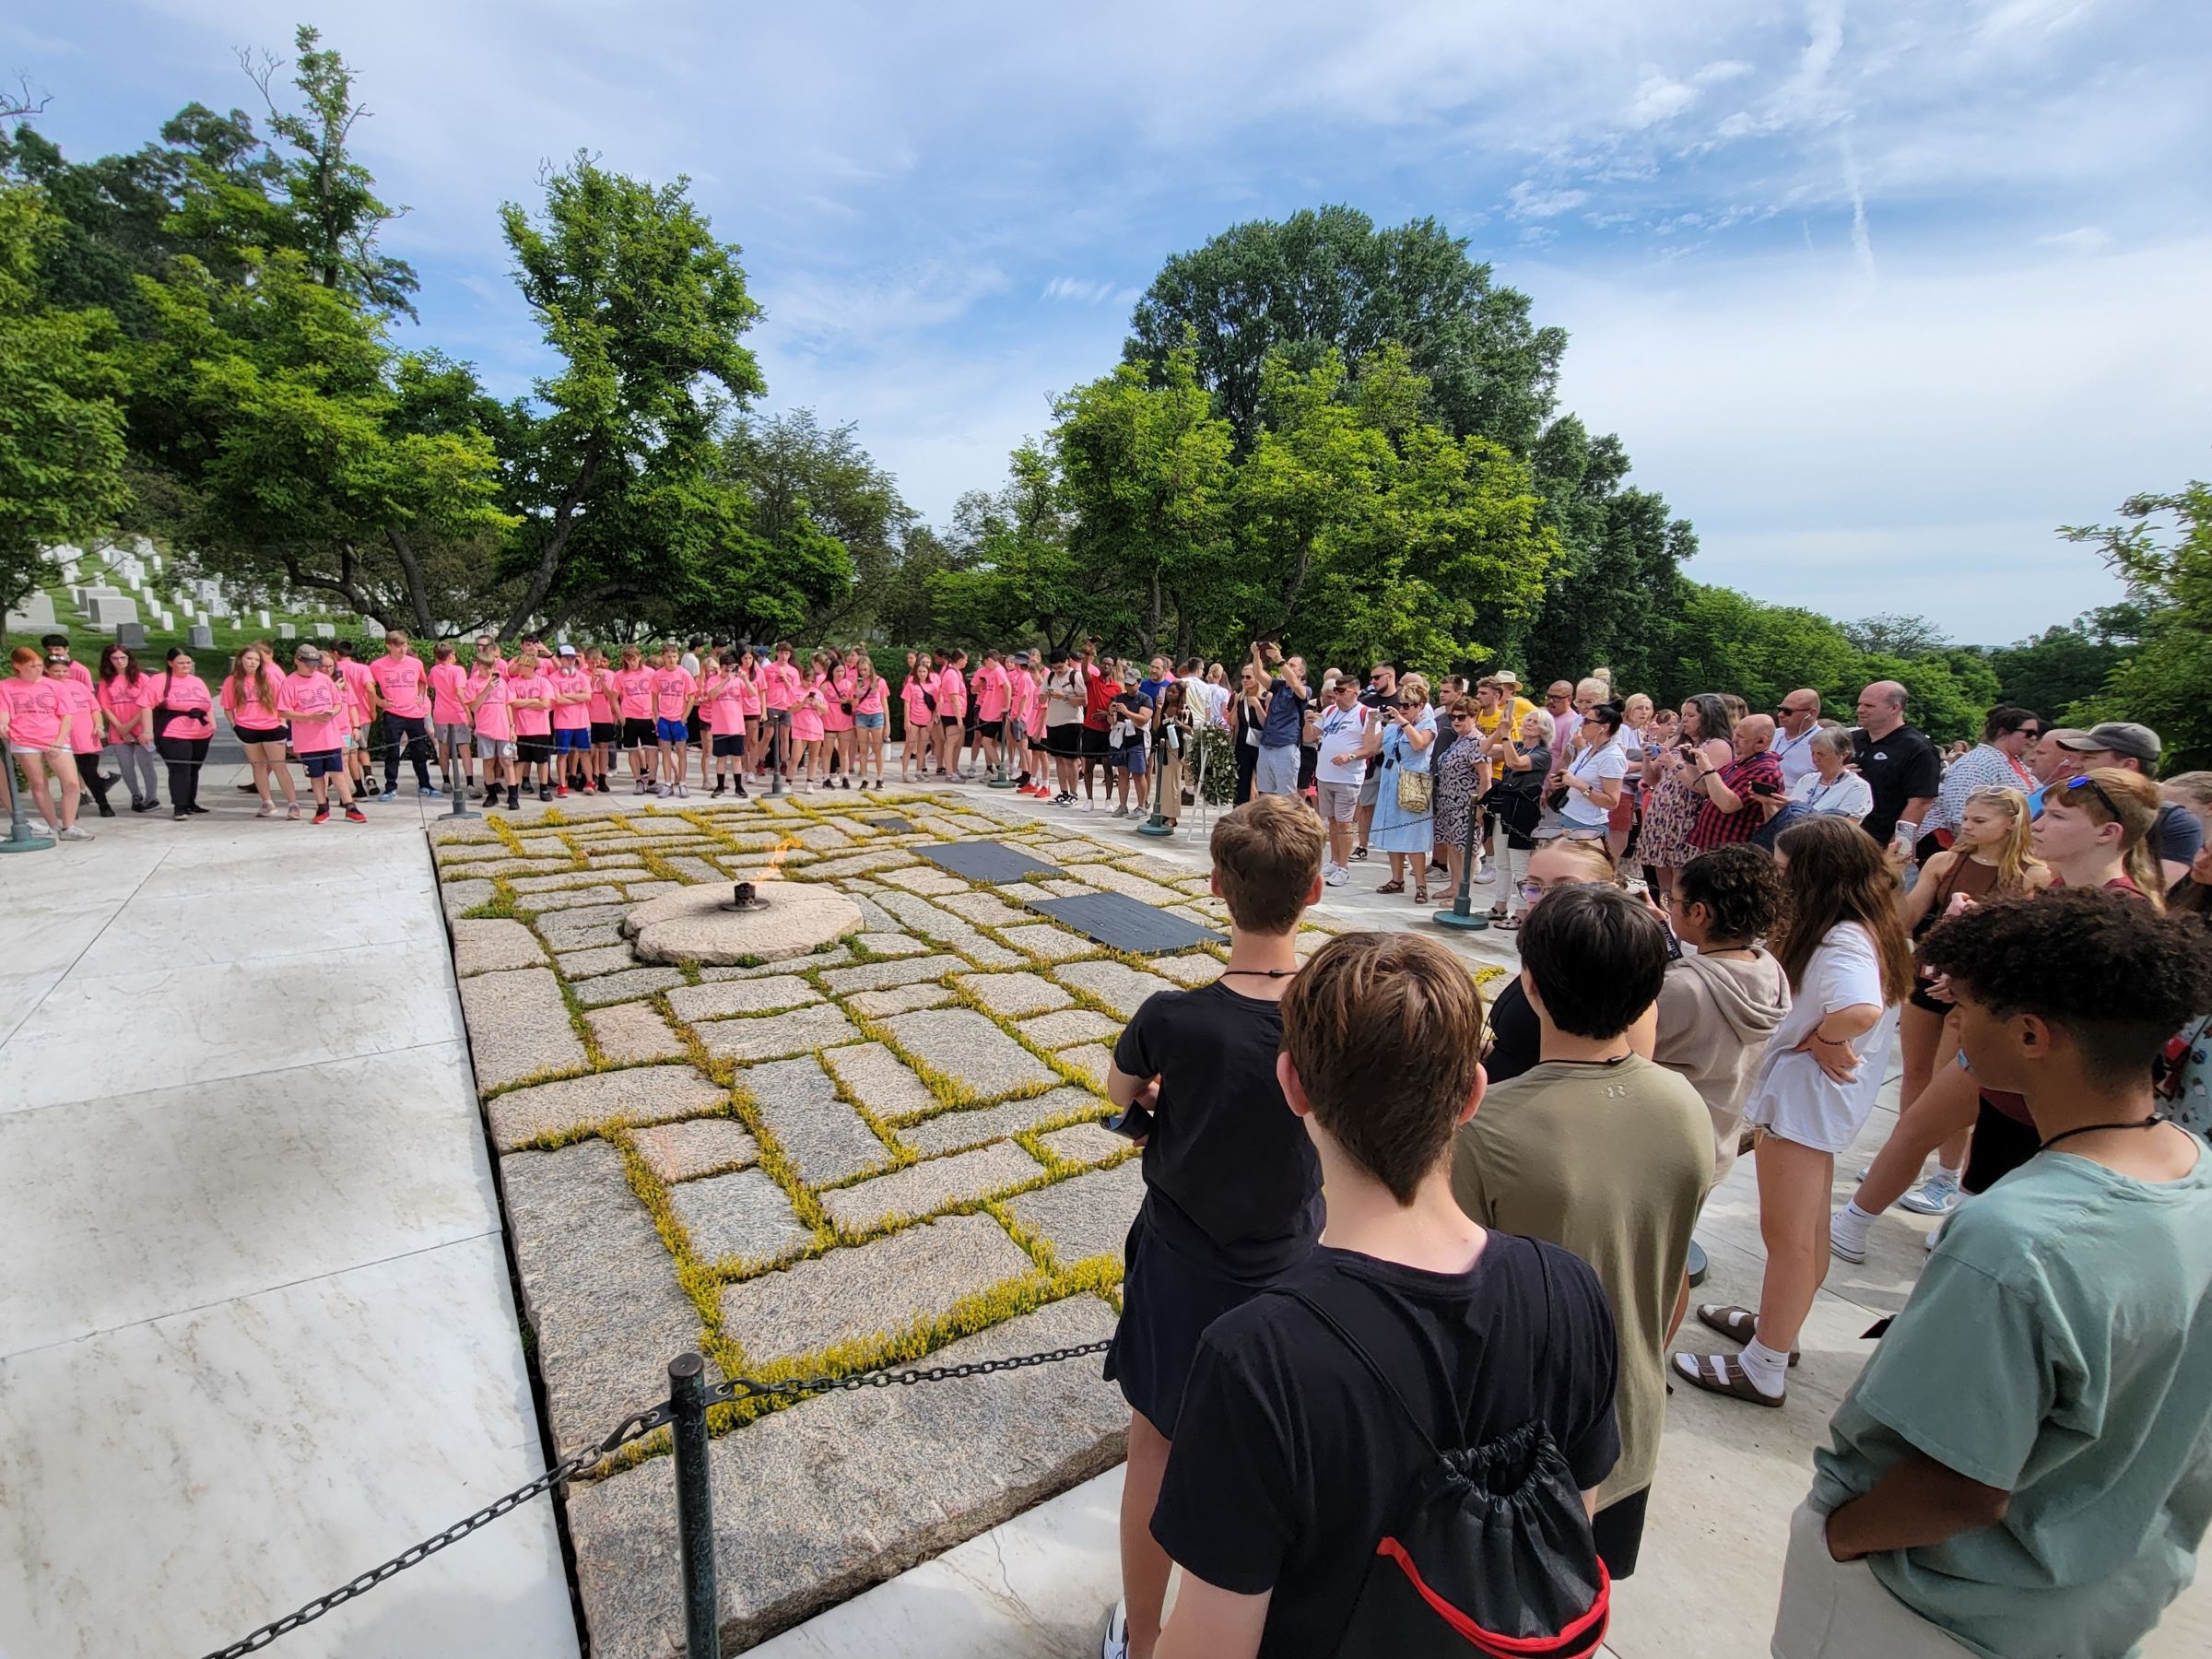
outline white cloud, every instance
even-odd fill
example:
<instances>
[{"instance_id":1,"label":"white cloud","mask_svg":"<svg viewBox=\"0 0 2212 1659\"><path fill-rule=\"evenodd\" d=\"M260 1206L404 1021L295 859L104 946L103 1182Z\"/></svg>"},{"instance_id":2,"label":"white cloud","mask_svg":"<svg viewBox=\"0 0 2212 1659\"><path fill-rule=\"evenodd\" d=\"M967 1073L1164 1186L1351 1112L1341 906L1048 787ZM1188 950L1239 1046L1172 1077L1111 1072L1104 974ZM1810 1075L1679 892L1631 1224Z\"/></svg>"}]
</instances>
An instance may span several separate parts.
<instances>
[{"instance_id":1,"label":"white cloud","mask_svg":"<svg viewBox=\"0 0 2212 1659\"><path fill-rule=\"evenodd\" d=\"M1535 219L1550 218L1570 211L1591 199L1587 190L1569 188L1547 188L1524 179L1509 191L1510 210L1514 218Z\"/></svg>"},{"instance_id":2,"label":"white cloud","mask_svg":"<svg viewBox=\"0 0 2212 1659\"><path fill-rule=\"evenodd\" d=\"M2054 247L2076 253L2089 254L2100 252L2112 241L2110 233L2099 227L2083 226L2065 232L2037 238L2037 245Z\"/></svg>"},{"instance_id":3,"label":"white cloud","mask_svg":"<svg viewBox=\"0 0 2212 1659\"><path fill-rule=\"evenodd\" d=\"M1118 290L1112 282L1101 279L1096 280L1059 276L1047 282L1041 292L1040 300L1097 304L1114 297Z\"/></svg>"}]
</instances>

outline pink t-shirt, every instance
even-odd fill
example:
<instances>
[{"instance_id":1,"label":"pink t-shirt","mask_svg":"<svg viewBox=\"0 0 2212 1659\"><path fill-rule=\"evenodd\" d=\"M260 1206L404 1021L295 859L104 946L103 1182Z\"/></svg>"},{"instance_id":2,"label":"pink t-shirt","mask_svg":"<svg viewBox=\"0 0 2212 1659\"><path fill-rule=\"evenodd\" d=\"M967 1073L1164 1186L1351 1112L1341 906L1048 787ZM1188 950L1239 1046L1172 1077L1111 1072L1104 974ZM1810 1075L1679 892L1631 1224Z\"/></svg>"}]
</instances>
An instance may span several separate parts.
<instances>
[{"instance_id":1,"label":"pink t-shirt","mask_svg":"<svg viewBox=\"0 0 2212 1659\"><path fill-rule=\"evenodd\" d=\"M480 695L475 706L475 728L479 737L495 741L512 741L515 735L515 711L512 706L513 682L506 673L499 671L504 665L495 665L473 695Z\"/></svg>"},{"instance_id":2,"label":"pink t-shirt","mask_svg":"<svg viewBox=\"0 0 2212 1659\"><path fill-rule=\"evenodd\" d=\"M680 722L685 719L697 687L694 677L680 666L674 668L662 667L653 671L652 681L654 702L654 715L657 720Z\"/></svg>"},{"instance_id":3,"label":"pink t-shirt","mask_svg":"<svg viewBox=\"0 0 2212 1659\"><path fill-rule=\"evenodd\" d=\"M733 677L738 710L741 715L747 719L758 718L761 711L759 688L752 673L740 669Z\"/></svg>"},{"instance_id":4,"label":"pink t-shirt","mask_svg":"<svg viewBox=\"0 0 2212 1659\"><path fill-rule=\"evenodd\" d=\"M405 719L424 718L428 712L422 699L429 674L422 662L411 653L404 653L396 657L386 655L369 665L369 672L387 712Z\"/></svg>"},{"instance_id":5,"label":"pink t-shirt","mask_svg":"<svg viewBox=\"0 0 2212 1659\"><path fill-rule=\"evenodd\" d=\"M865 688L860 690L853 700L855 712L859 714L879 714L885 712L887 685L880 675L871 677Z\"/></svg>"},{"instance_id":6,"label":"pink t-shirt","mask_svg":"<svg viewBox=\"0 0 2212 1659\"><path fill-rule=\"evenodd\" d=\"M469 677L457 662L434 664L429 671L428 678L432 696L432 720L436 724L459 725L467 724L466 712L462 697Z\"/></svg>"},{"instance_id":7,"label":"pink t-shirt","mask_svg":"<svg viewBox=\"0 0 2212 1659\"><path fill-rule=\"evenodd\" d=\"M564 671L557 669L550 677L554 696L565 698L571 697L587 700L557 703L552 712L554 730L576 730L587 728L590 723L588 699L592 689L590 673L580 666Z\"/></svg>"},{"instance_id":8,"label":"pink t-shirt","mask_svg":"<svg viewBox=\"0 0 2212 1659\"><path fill-rule=\"evenodd\" d=\"M909 674L901 691L906 723L909 726L924 724L929 721L931 713L927 700L935 679L915 671Z\"/></svg>"},{"instance_id":9,"label":"pink t-shirt","mask_svg":"<svg viewBox=\"0 0 2212 1659\"><path fill-rule=\"evenodd\" d=\"M71 749L77 754L97 754L104 745L98 728L97 698L89 686L73 677L65 677L55 682L72 716L69 736Z\"/></svg>"},{"instance_id":10,"label":"pink t-shirt","mask_svg":"<svg viewBox=\"0 0 2212 1659\"><path fill-rule=\"evenodd\" d=\"M151 677L144 675L135 683L121 675L99 683L96 694L100 706L108 713L111 723L111 742L137 742L150 739L150 725L141 718L126 731L116 728L141 713L146 706L145 699L151 687Z\"/></svg>"},{"instance_id":11,"label":"pink t-shirt","mask_svg":"<svg viewBox=\"0 0 2212 1659\"><path fill-rule=\"evenodd\" d=\"M770 711L788 710L793 708L798 698L803 683L799 669L788 663L772 661L760 670L759 682L766 709Z\"/></svg>"},{"instance_id":12,"label":"pink t-shirt","mask_svg":"<svg viewBox=\"0 0 2212 1659\"><path fill-rule=\"evenodd\" d=\"M976 701L979 720L987 722L1003 719L1007 712L1010 700L1010 689L1006 672L1002 665L986 663L976 674Z\"/></svg>"},{"instance_id":13,"label":"pink t-shirt","mask_svg":"<svg viewBox=\"0 0 2212 1659\"><path fill-rule=\"evenodd\" d=\"M841 666L824 680L821 686L824 727L826 732L844 732L853 729L853 720L843 705L849 697L853 681L852 675Z\"/></svg>"},{"instance_id":14,"label":"pink t-shirt","mask_svg":"<svg viewBox=\"0 0 2212 1659\"><path fill-rule=\"evenodd\" d=\"M257 730L271 729L283 724L282 716L277 712L277 701L283 679L258 676L259 685L239 683L235 676L227 676L222 682L219 693L220 704L234 725Z\"/></svg>"},{"instance_id":15,"label":"pink t-shirt","mask_svg":"<svg viewBox=\"0 0 2212 1659\"><path fill-rule=\"evenodd\" d=\"M541 670L534 669L530 674L511 676L506 683L510 697L513 700L512 715L518 735L543 736L551 731L551 713L548 708L522 707L522 699L550 699L553 693L552 681Z\"/></svg>"},{"instance_id":16,"label":"pink t-shirt","mask_svg":"<svg viewBox=\"0 0 2212 1659\"><path fill-rule=\"evenodd\" d=\"M963 718L968 705L967 686L958 667L947 666L938 673L935 688L936 712L940 719L947 717Z\"/></svg>"},{"instance_id":17,"label":"pink t-shirt","mask_svg":"<svg viewBox=\"0 0 2212 1659\"><path fill-rule=\"evenodd\" d=\"M172 676L166 672L157 677L150 677L147 699L148 708L158 710L164 705L175 714L162 724L162 716L155 715L162 735L188 741L214 736L214 700L205 682L196 676Z\"/></svg>"},{"instance_id":18,"label":"pink t-shirt","mask_svg":"<svg viewBox=\"0 0 2212 1659\"><path fill-rule=\"evenodd\" d=\"M39 752L54 747L61 735L63 718L69 709L59 684L41 677L28 680L17 676L0 683L0 696L6 703L9 720L7 741L11 748Z\"/></svg>"},{"instance_id":19,"label":"pink t-shirt","mask_svg":"<svg viewBox=\"0 0 2212 1659\"><path fill-rule=\"evenodd\" d=\"M711 732L719 735L735 735L743 730L743 715L739 692L741 682L734 673L718 673L707 680L701 689L700 707L701 715Z\"/></svg>"},{"instance_id":20,"label":"pink t-shirt","mask_svg":"<svg viewBox=\"0 0 2212 1659\"><path fill-rule=\"evenodd\" d=\"M367 666L357 661L338 660L335 665L335 676L343 682L347 697L352 725L359 725L367 721L371 706L370 693L374 678Z\"/></svg>"},{"instance_id":21,"label":"pink t-shirt","mask_svg":"<svg viewBox=\"0 0 2212 1659\"><path fill-rule=\"evenodd\" d=\"M285 679L279 697L279 711L291 724L293 749L301 756L329 752L342 747L345 740L344 695L331 679L320 672L296 670Z\"/></svg>"},{"instance_id":22,"label":"pink t-shirt","mask_svg":"<svg viewBox=\"0 0 2212 1659\"><path fill-rule=\"evenodd\" d=\"M792 706L792 735L794 740L804 742L818 740L824 735L821 698L831 689L826 678L818 677L806 681Z\"/></svg>"},{"instance_id":23,"label":"pink t-shirt","mask_svg":"<svg viewBox=\"0 0 2212 1659\"><path fill-rule=\"evenodd\" d=\"M611 677L618 700L620 714L624 720L653 718L653 670L640 667L618 671Z\"/></svg>"},{"instance_id":24,"label":"pink t-shirt","mask_svg":"<svg viewBox=\"0 0 2212 1659\"><path fill-rule=\"evenodd\" d=\"M613 675L605 667L594 667L585 670L591 688L591 697L587 705L588 724L612 724L615 718L611 700Z\"/></svg>"}]
</instances>

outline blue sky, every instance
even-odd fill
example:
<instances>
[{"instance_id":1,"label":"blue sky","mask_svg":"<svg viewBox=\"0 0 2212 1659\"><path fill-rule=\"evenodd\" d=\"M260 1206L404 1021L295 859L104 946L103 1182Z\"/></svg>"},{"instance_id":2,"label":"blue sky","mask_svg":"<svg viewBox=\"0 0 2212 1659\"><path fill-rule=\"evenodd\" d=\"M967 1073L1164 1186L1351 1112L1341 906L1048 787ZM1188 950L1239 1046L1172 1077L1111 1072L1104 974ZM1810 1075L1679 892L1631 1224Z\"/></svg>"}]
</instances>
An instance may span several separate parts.
<instances>
[{"instance_id":1,"label":"blue sky","mask_svg":"<svg viewBox=\"0 0 2212 1659\"><path fill-rule=\"evenodd\" d=\"M1627 441L1641 484L1663 491L1702 536L1692 575L1842 616L1924 611L1963 640L2001 643L2117 595L2092 556L2056 541L2053 524L2107 518L2123 497L2212 473L2212 342L2203 297L2212 260L2212 13L2165 0L1953 0L1948 4L1441 4L850 5L583 4L582 0L382 0L376 5L35 0L0 22L0 64L53 99L41 126L75 156L137 146L184 101L256 107L234 49L284 48L303 17L348 55L371 111L358 146L406 217L387 241L423 273L421 339L475 360L496 390L520 393L544 365L497 231L500 200L535 201L539 166L584 148L644 177L687 173L722 236L737 241L766 320L752 336L777 406L850 421L925 516L942 523L960 491L998 483L1008 448L1047 424L1046 399L1116 361L1130 304L1164 258L1239 220L1343 200L1385 222L1434 214L1571 335L1560 402Z\"/></svg>"}]
</instances>

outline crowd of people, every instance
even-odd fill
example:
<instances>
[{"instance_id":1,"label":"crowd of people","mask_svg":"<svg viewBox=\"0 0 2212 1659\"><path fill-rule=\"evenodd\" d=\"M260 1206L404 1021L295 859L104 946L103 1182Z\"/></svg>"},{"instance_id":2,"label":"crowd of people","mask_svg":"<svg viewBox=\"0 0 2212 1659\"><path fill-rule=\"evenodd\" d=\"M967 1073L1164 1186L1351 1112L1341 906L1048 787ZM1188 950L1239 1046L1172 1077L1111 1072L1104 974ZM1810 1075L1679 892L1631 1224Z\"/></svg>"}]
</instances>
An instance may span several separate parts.
<instances>
[{"instance_id":1,"label":"crowd of people","mask_svg":"<svg viewBox=\"0 0 2212 1659\"><path fill-rule=\"evenodd\" d=\"M1144 1204L1125 1242L1123 1314L1106 1370L1132 1407L1121 1530L1124 1596L1100 1641L1104 1659L1393 1651L1587 1652L1603 1634L1609 1583L1635 1571L1670 1391L1781 1409L1829 1264L1859 1261L1892 1206L1941 1218L1921 1281L1837 1411L1791 1533L1773 1652L1799 1654L2126 1654L2189 1579L2212 1500L2212 772L2156 780L2159 737L2133 721L2068 730L2018 707L1991 710L1977 743L1947 755L1911 724L1901 685L1864 687L1848 726L1808 688L1758 712L1724 691L1660 706L1599 670L1525 697L1518 676L1320 671L1263 640L1236 665L1029 650L910 652L895 686L867 653L697 642L610 648L477 637L470 662L392 631L370 661L346 642L247 645L212 687L181 649L153 671L116 644L88 672L58 636L16 651L0 698L9 777L63 840L86 840L78 808L156 810L192 818L218 719L241 745L260 817L312 815L362 820L367 798L465 792L488 805L628 789L641 795L884 788L892 714L901 721L900 782L1000 782L1051 804L1173 823L1221 768L1235 803L1209 841L1231 942L1218 982L1149 998L1118 1037L1105 1087L1143 1155ZM1380 854L1379 894L1430 903L1431 875L1490 889L1489 922L1517 935L1520 967L1485 1007L1458 956L1404 930L1341 935L1300 965L1300 914ZM1764 1263L1755 1306L1691 1302L1691 1232L1712 1191L1742 1156L1753 1160ZM1896 1056L1900 1113L1846 1205L1832 1208L1836 1159L1864 1136Z\"/></svg>"}]
</instances>

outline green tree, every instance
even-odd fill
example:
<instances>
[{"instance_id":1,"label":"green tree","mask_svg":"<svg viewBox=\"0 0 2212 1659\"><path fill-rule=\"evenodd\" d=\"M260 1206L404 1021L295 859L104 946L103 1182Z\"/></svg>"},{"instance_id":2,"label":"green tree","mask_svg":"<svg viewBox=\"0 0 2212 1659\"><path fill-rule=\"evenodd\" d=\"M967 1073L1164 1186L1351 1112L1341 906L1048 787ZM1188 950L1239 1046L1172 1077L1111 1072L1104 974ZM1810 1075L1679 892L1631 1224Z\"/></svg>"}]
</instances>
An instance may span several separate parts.
<instances>
[{"instance_id":1,"label":"green tree","mask_svg":"<svg viewBox=\"0 0 2212 1659\"><path fill-rule=\"evenodd\" d=\"M1254 446L1261 431L1264 366L1275 356L1295 370L1314 370L1332 348L1342 359L1347 384L1356 385L1375 356L1394 343L1428 382L1435 416L1456 436L1478 433L1524 454L1549 414L1566 333L1532 324L1527 296L1493 283L1490 266L1469 259L1468 245L1427 218L1382 230L1351 206L1299 211L1285 221L1254 220L1230 228L1194 251L1171 256L1135 307L1124 359L1164 377L1174 350L1191 344L1197 383L1211 393L1241 453Z\"/></svg>"},{"instance_id":2,"label":"green tree","mask_svg":"<svg viewBox=\"0 0 2212 1659\"><path fill-rule=\"evenodd\" d=\"M1989 659L1999 678L1998 702L2034 710L2053 721L2067 707L2095 696L2141 638L2147 613L2141 605L2127 603L2088 611L2071 622L2048 629L2029 640L1992 651Z\"/></svg>"},{"instance_id":3,"label":"green tree","mask_svg":"<svg viewBox=\"0 0 2212 1659\"><path fill-rule=\"evenodd\" d=\"M394 352L381 321L350 294L323 285L301 253L288 250L248 256L249 282L226 284L189 256L171 261L166 281L138 278L153 335L132 348L131 434L135 449L185 487L189 530L207 563L232 575L328 592L359 614L406 620L426 636L468 598L468 560L439 560L441 551L482 546L513 521L500 511L497 460L488 433L451 418L454 403L482 405L465 369ZM434 585L438 571L456 586Z\"/></svg>"},{"instance_id":4,"label":"green tree","mask_svg":"<svg viewBox=\"0 0 2212 1659\"><path fill-rule=\"evenodd\" d=\"M2131 598L2144 608L2139 641L2113 670L2102 690L2067 712L2070 724L2124 719L2150 725L2163 740L2162 768L2169 772L2212 767L2212 703L2207 703L2206 688L2212 686L2212 487L2194 480L2175 493L2136 495L2121 505L2121 524L2063 527L2065 539L2096 547L2125 582Z\"/></svg>"},{"instance_id":5,"label":"green tree","mask_svg":"<svg viewBox=\"0 0 2212 1659\"><path fill-rule=\"evenodd\" d=\"M1066 648L1084 637L1126 638L1134 610L1119 585L1119 567L1087 567L1070 550L1071 522L1050 455L1037 443L1025 443L1012 453L1009 482L996 492L970 491L957 502L951 524L937 549L937 568L925 574L928 608L889 637L922 645L944 643L982 648L1042 633L1048 648Z\"/></svg>"},{"instance_id":6,"label":"green tree","mask_svg":"<svg viewBox=\"0 0 2212 1659\"><path fill-rule=\"evenodd\" d=\"M521 288L563 368L535 383L542 414L512 456L514 492L524 520L511 547L507 570L519 582L506 630L696 590L707 577L695 566L735 541L742 522L743 490L722 465L717 437L724 418L766 389L754 356L739 341L758 317L733 245L721 243L688 196L688 180L659 187L607 171L583 155L548 180L542 218L509 203L501 212Z\"/></svg>"},{"instance_id":7,"label":"green tree","mask_svg":"<svg viewBox=\"0 0 2212 1659\"><path fill-rule=\"evenodd\" d=\"M724 463L747 492L747 528L773 547L809 533L826 536L841 547L846 564L840 570L833 559L822 562L819 582L794 629L804 638L818 640L865 630L877 606L901 573L905 540L917 516L900 497L895 480L860 446L853 425L824 426L811 409L800 408L766 419L740 418L723 443Z\"/></svg>"},{"instance_id":8,"label":"green tree","mask_svg":"<svg viewBox=\"0 0 2212 1659\"><path fill-rule=\"evenodd\" d=\"M1791 689L1808 686L1821 689L1825 714L1849 721L1865 658L1833 620L1804 608L1769 605L1727 588L1684 581L1666 631L1668 659L1649 686L1623 679L1623 690L1649 689L1661 703L1674 703L1700 691L1733 692L1745 698L1753 710L1771 710Z\"/></svg>"},{"instance_id":9,"label":"green tree","mask_svg":"<svg viewBox=\"0 0 2212 1659\"><path fill-rule=\"evenodd\" d=\"M12 606L34 586L41 570L41 549L51 542L90 535L124 508L124 419L118 402L125 385L115 351L117 337L112 319L103 311L54 306L40 300L39 263L42 252L61 241L65 226L35 188L0 184L0 365L6 365L6 395L0 398L0 602Z\"/></svg>"},{"instance_id":10,"label":"green tree","mask_svg":"<svg viewBox=\"0 0 2212 1659\"><path fill-rule=\"evenodd\" d=\"M1862 652L1910 658L1939 653L1951 642L1938 624L1924 617L1894 613L1884 613L1840 624L1844 633Z\"/></svg>"}]
</instances>

